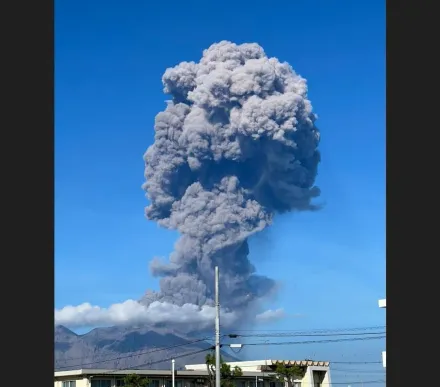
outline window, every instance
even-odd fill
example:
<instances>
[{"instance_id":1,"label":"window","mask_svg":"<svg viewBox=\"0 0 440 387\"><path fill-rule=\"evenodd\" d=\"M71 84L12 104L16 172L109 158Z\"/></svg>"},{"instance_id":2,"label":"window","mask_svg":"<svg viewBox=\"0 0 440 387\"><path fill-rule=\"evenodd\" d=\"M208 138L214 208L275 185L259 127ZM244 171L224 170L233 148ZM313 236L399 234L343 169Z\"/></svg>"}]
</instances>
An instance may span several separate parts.
<instances>
[{"instance_id":1,"label":"window","mask_svg":"<svg viewBox=\"0 0 440 387\"><path fill-rule=\"evenodd\" d=\"M166 380L165 383L165 387L172 387L172 380Z\"/></svg>"},{"instance_id":2,"label":"window","mask_svg":"<svg viewBox=\"0 0 440 387\"><path fill-rule=\"evenodd\" d=\"M176 387L194 387L194 383L190 380L186 379L180 379L175 381ZM157 387L159 387L158 385Z\"/></svg>"},{"instance_id":3,"label":"window","mask_svg":"<svg viewBox=\"0 0 440 387\"><path fill-rule=\"evenodd\" d=\"M124 379L117 379L116 382L116 387L123 387L125 386Z\"/></svg>"},{"instance_id":4,"label":"window","mask_svg":"<svg viewBox=\"0 0 440 387\"><path fill-rule=\"evenodd\" d=\"M176 379L175 383L176 387L196 387L197 384L199 387L204 385L205 384L205 380L202 380L202 384L197 383L197 381L193 379Z\"/></svg>"},{"instance_id":5,"label":"window","mask_svg":"<svg viewBox=\"0 0 440 387\"><path fill-rule=\"evenodd\" d=\"M111 384L111 380L109 379L96 379L92 378L91 383L91 387L112 387Z\"/></svg>"},{"instance_id":6,"label":"window","mask_svg":"<svg viewBox=\"0 0 440 387\"><path fill-rule=\"evenodd\" d=\"M62 387L76 387L76 381L63 381L62 383Z\"/></svg>"},{"instance_id":7,"label":"window","mask_svg":"<svg viewBox=\"0 0 440 387\"><path fill-rule=\"evenodd\" d=\"M159 380L149 380L149 382L148 387L159 387Z\"/></svg>"}]
</instances>

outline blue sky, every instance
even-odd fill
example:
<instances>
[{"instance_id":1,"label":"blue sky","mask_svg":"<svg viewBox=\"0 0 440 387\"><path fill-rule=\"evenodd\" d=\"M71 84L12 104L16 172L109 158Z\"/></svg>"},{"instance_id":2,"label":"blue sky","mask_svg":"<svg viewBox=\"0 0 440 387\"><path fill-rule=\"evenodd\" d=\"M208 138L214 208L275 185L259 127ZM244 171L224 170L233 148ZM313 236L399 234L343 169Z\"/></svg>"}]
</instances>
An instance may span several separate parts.
<instances>
[{"instance_id":1,"label":"blue sky","mask_svg":"<svg viewBox=\"0 0 440 387\"><path fill-rule=\"evenodd\" d=\"M259 271L281 282L282 286L277 299L268 307L284 307L288 313L304 315L300 318L287 318L271 325L267 329L307 329L384 325L385 313L377 307L377 299L385 297L385 2L377 0L364 1L340 0L334 2L313 0L265 2L227 1L220 2L192 1L151 2L136 0L125 2L110 0L56 1L55 91L55 308L86 302L105 306L131 298L138 299L148 288L157 289L157 280L149 276L148 263L153 256L167 256L172 250L176 234L158 227L144 218L145 197L141 187L144 169L142 155L153 140L154 116L165 107L161 78L165 69L182 61L199 60L203 49L220 40L260 43L268 55L290 63L296 71L308 80L309 97L320 120L322 161L317 182L322 190L321 200L326 205L320 212L286 215L277 218L273 227L251 241L251 256ZM384 342L345 343L347 356L379 361ZM265 348L265 353L288 355L293 348ZM336 344L317 348L323 355L335 353ZM305 357L309 348L300 350Z\"/></svg>"}]
</instances>

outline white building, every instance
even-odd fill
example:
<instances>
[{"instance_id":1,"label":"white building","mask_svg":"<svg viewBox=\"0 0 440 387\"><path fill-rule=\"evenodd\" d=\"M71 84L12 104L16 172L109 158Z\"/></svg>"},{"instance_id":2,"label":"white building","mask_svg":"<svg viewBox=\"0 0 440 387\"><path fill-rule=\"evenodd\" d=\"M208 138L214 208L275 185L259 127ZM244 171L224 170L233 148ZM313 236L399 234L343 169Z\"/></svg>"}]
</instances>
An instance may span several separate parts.
<instances>
[{"instance_id":1,"label":"white building","mask_svg":"<svg viewBox=\"0 0 440 387\"><path fill-rule=\"evenodd\" d=\"M234 380L237 387L286 387L282 384L273 379L273 371L277 363L301 365L307 367L306 373L302 379L296 380L293 387L331 387L330 371L328 362L306 361L266 360L260 361L238 362L229 363L232 367L239 366L244 374ZM150 381L149 387L172 387L172 377L171 370L123 370L91 369L82 369L69 371L59 371L54 373L54 387L123 387L123 378L129 374L136 374L148 377ZM175 371L175 387L206 387L208 379L206 364L186 365L184 370Z\"/></svg>"},{"instance_id":2,"label":"white building","mask_svg":"<svg viewBox=\"0 0 440 387\"><path fill-rule=\"evenodd\" d=\"M385 308L386 310L386 299L382 299L378 301L379 305L379 308ZM386 368L386 351L383 351L382 353L382 357L383 367Z\"/></svg>"},{"instance_id":3,"label":"white building","mask_svg":"<svg viewBox=\"0 0 440 387\"><path fill-rule=\"evenodd\" d=\"M149 387L172 387L172 377L171 370L137 370L133 369L125 370L91 369L78 369L80 370L62 371L55 372L54 377L54 387L122 387L124 377L129 374L136 374L147 377L150 381ZM183 371L175 371L175 387L195 387L204 384L204 380L209 375L205 369L205 372Z\"/></svg>"},{"instance_id":4,"label":"white building","mask_svg":"<svg viewBox=\"0 0 440 387\"><path fill-rule=\"evenodd\" d=\"M241 367L243 374L248 373L253 373L256 375L256 379L263 379L266 381L262 384L258 383L258 387L278 387L273 379L274 371L277 364L306 366L306 372L303 378L294 381L294 387L312 387L331 386L331 379L329 366L329 362L323 361L312 361L280 360L271 360L266 360L230 362L226 363L232 368L236 366ZM185 365L185 370L201 370L206 369L206 365L204 364ZM253 387L253 385L238 384L238 387ZM280 382L279 387L284 387Z\"/></svg>"}]
</instances>

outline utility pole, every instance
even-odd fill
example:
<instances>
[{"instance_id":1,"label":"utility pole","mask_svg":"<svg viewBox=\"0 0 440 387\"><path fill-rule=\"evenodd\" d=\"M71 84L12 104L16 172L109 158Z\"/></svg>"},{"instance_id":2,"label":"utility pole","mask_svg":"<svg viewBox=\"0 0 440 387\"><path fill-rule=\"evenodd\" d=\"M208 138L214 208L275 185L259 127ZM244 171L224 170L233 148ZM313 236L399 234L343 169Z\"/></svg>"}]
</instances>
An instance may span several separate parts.
<instances>
[{"instance_id":1,"label":"utility pole","mask_svg":"<svg viewBox=\"0 0 440 387\"><path fill-rule=\"evenodd\" d=\"M172 387L175 387L175 359L172 359L171 363L172 361Z\"/></svg>"},{"instance_id":2,"label":"utility pole","mask_svg":"<svg viewBox=\"0 0 440 387\"><path fill-rule=\"evenodd\" d=\"M382 299L378 301L379 305L379 308L383 308L386 309L386 299ZM386 368L386 351L383 351L382 354L382 359L383 367Z\"/></svg>"},{"instance_id":3,"label":"utility pole","mask_svg":"<svg viewBox=\"0 0 440 387\"><path fill-rule=\"evenodd\" d=\"M221 382L220 381L220 322L220 315L219 292L219 269L217 265L215 268L215 307L216 311L215 320L215 378L216 376L215 383L215 387L220 387Z\"/></svg>"}]
</instances>

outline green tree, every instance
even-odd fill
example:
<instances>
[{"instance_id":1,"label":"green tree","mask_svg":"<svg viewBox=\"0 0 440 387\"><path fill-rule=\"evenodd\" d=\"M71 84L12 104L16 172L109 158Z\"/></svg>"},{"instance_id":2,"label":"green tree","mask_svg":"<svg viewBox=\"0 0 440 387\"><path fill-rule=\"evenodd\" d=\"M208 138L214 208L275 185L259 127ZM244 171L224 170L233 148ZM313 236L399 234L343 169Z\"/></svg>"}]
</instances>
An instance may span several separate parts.
<instances>
[{"instance_id":1,"label":"green tree","mask_svg":"<svg viewBox=\"0 0 440 387\"><path fill-rule=\"evenodd\" d=\"M221 366L220 371L221 387L234 387L234 378L239 377L243 375L241 368L236 366L231 370L231 366L225 363L221 357L220 362ZM210 387L215 387L215 353L211 353L206 355L205 360L207 366L208 374L208 380Z\"/></svg>"},{"instance_id":2,"label":"green tree","mask_svg":"<svg viewBox=\"0 0 440 387\"><path fill-rule=\"evenodd\" d=\"M302 379L306 372L307 366L291 365L286 365L281 363L277 363L275 370L275 377L278 381L286 383L287 381L288 387L292 387L295 379Z\"/></svg>"},{"instance_id":3,"label":"green tree","mask_svg":"<svg viewBox=\"0 0 440 387\"><path fill-rule=\"evenodd\" d=\"M137 374L129 374L124 377L124 386L127 387L147 387L150 381L147 377L143 377Z\"/></svg>"}]
</instances>

